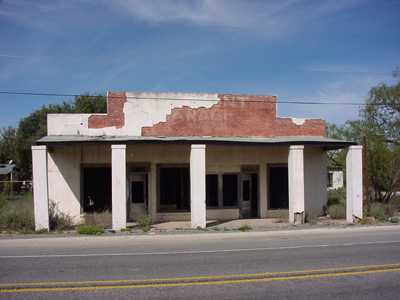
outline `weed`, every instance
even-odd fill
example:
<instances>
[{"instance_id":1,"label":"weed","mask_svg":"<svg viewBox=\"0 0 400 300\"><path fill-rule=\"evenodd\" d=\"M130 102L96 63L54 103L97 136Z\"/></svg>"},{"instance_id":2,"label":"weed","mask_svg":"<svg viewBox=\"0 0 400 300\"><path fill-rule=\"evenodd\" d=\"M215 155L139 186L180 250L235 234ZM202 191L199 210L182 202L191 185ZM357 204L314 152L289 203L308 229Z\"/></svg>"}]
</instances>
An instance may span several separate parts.
<instances>
[{"instance_id":1,"label":"weed","mask_svg":"<svg viewBox=\"0 0 400 300\"><path fill-rule=\"evenodd\" d=\"M104 233L104 228L98 226L88 225L82 225L78 226L77 230L79 234L92 235L100 235Z\"/></svg>"},{"instance_id":2,"label":"weed","mask_svg":"<svg viewBox=\"0 0 400 300\"><path fill-rule=\"evenodd\" d=\"M144 232L146 232L150 231L151 227L151 218L147 215L142 215L144 216L140 216L137 220L137 224L140 229Z\"/></svg>"},{"instance_id":3,"label":"weed","mask_svg":"<svg viewBox=\"0 0 400 300\"><path fill-rule=\"evenodd\" d=\"M238 228L238 230L243 232L252 230L252 227L246 224L244 225L243 225Z\"/></svg>"},{"instance_id":4,"label":"weed","mask_svg":"<svg viewBox=\"0 0 400 300\"><path fill-rule=\"evenodd\" d=\"M53 202L50 202L49 209L49 224L50 230L55 230L60 231L64 230L73 229L74 227L73 221L71 217L69 215L59 211L57 207L57 204Z\"/></svg>"}]
</instances>

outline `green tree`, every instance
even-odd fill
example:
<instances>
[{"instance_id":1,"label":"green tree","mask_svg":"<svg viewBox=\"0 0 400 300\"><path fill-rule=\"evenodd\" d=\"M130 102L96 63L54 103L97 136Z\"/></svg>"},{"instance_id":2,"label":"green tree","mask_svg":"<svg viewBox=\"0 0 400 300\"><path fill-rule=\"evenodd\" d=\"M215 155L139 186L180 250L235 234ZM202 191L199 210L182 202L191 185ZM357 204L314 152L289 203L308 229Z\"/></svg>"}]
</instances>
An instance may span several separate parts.
<instances>
[{"instance_id":1,"label":"green tree","mask_svg":"<svg viewBox=\"0 0 400 300\"><path fill-rule=\"evenodd\" d=\"M43 106L20 121L17 131L15 144L17 156L18 172L20 178L31 178L31 146L34 142L47 134L47 114L52 113L106 113L106 96L98 96L84 95L75 97L74 102L64 102L60 104L54 104Z\"/></svg>"},{"instance_id":2,"label":"green tree","mask_svg":"<svg viewBox=\"0 0 400 300\"><path fill-rule=\"evenodd\" d=\"M386 203L390 202L395 196L395 192L400 190L400 97L400 81L392 85L381 84L371 89L365 107L360 112L361 119L357 121L348 121L343 126L329 125L327 133L330 137L355 141L359 143L365 143L366 149L366 158L368 162L368 179L370 187L369 194L369 199ZM329 156L329 162L331 166L337 166L345 168L345 151L333 151Z\"/></svg>"},{"instance_id":3,"label":"green tree","mask_svg":"<svg viewBox=\"0 0 400 300\"><path fill-rule=\"evenodd\" d=\"M10 126L10 127L1 128L0 131L0 163L6 163L10 161L11 160L16 160L16 130L15 128Z\"/></svg>"},{"instance_id":4,"label":"green tree","mask_svg":"<svg viewBox=\"0 0 400 300\"><path fill-rule=\"evenodd\" d=\"M74 111L77 113L106 113L107 111L107 106L106 97L101 95L93 96L88 94L86 95L78 96L75 98L74 105Z\"/></svg>"}]
</instances>

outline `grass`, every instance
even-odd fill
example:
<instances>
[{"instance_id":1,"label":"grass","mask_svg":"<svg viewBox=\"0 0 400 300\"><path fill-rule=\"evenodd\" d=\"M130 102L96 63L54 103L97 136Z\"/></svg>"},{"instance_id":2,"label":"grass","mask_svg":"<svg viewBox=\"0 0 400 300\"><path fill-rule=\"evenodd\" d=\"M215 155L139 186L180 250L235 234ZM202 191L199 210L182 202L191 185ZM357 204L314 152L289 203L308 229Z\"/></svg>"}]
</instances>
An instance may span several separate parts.
<instances>
[{"instance_id":1,"label":"grass","mask_svg":"<svg viewBox=\"0 0 400 300\"><path fill-rule=\"evenodd\" d=\"M100 227L104 229L105 228L111 228L112 226L112 216L111 212L107 211L103 211L105 212L95 213L87 213L84 217L84 224L87 225Z\"/></svg>"},{"instance_id":2,"label":"grass","mask_svg":"<svg viewBox=\"0 0 400 300\"><path fill-rule=\"evenodd\" d=\"M22 195L16 195L11 198L3 194L0 194L0 231L11 232L16 232L29 233L34 232L34 223L33 202L32 193L29 192Z\"/></svg>"},{"instance_id":3,"label":"grass","mask_svg":"<svg viewBox=\"0 0 400 300\"><path fill-rule=\"evenodd\" d=\"M92 225L81 225L77 227L77 231L79 234L88 235L100 235L104 233L105 232L104 228L98 226Z\"/></svg>"}]
</instances>

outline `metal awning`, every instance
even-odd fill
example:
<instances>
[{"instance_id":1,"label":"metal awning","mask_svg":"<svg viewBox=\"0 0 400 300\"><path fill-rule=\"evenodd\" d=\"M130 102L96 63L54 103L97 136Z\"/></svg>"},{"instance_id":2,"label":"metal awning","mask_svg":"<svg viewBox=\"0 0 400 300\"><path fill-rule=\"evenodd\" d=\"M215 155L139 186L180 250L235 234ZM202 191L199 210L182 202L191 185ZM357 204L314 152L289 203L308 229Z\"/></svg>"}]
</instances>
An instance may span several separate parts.
<instances>
[{"instance_id":1,"label":"metal awning","mask_svg":"<svg viewBox=\"0 0 400 300\"><path fill-rule=\"evenodd\" d=\"M181 143L226 144L266 145L308 145L324 147L327 149L338 149L358 144L355 142L316 136L285 136L265 138L263 137L222 137L200 136L181 136L173 137L157 136L153 137L145 136L95 136L73 135L48 135L36 141L37 146L38 145L83 144L93 144L97 143L120 144L151 143Z\"/></svg>"}]
</instances>

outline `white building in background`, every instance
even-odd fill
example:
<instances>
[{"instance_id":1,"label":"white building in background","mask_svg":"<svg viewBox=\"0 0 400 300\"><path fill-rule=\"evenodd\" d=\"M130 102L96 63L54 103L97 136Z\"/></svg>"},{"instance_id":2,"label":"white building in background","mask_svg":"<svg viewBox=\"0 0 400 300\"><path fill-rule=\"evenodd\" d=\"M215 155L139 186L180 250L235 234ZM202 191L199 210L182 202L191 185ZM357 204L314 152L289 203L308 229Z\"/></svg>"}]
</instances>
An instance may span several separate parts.
<instances>
[{"instance_id":1,"label":"white building in background","mask_svg":"<svg viewBox=\"0 0 400 300\"><path fill-rule=\"evenodd\" d=\"M328 190L335 190L343 187L344 185L344 180L343 171L341 170L335 169L332 169L328 170Z\"/></svg>"},{"instance_id":2,"label":"white building in background","mask_svg":"<svg viewBox=\"0 0 400 300\"><path fill-rule=\"evenodd\" d=\"M347 141L331 139L325 136L325 121L318 119L283 118L276 115L276 97L222 94L158 93L107 93L107 114L48 114L48 135L42 138L32 147L35 216L36 230L49 228L48 206L50 202L55 203L59 211L69 215L79 224L85 214L107 210L112 212L113 230L125 229L127 222L136 220L141 215L149 215L154 222L174 220L191 220L193 227L205 227L206 220L224 220L242 218L265 218L285 215L291 223L303 223L306 214L320 215L327 200L327 160L326 151L347 148L347 222L362 217L362 176L361 153L362 147Z\"/></svg>"}]
</instances>

